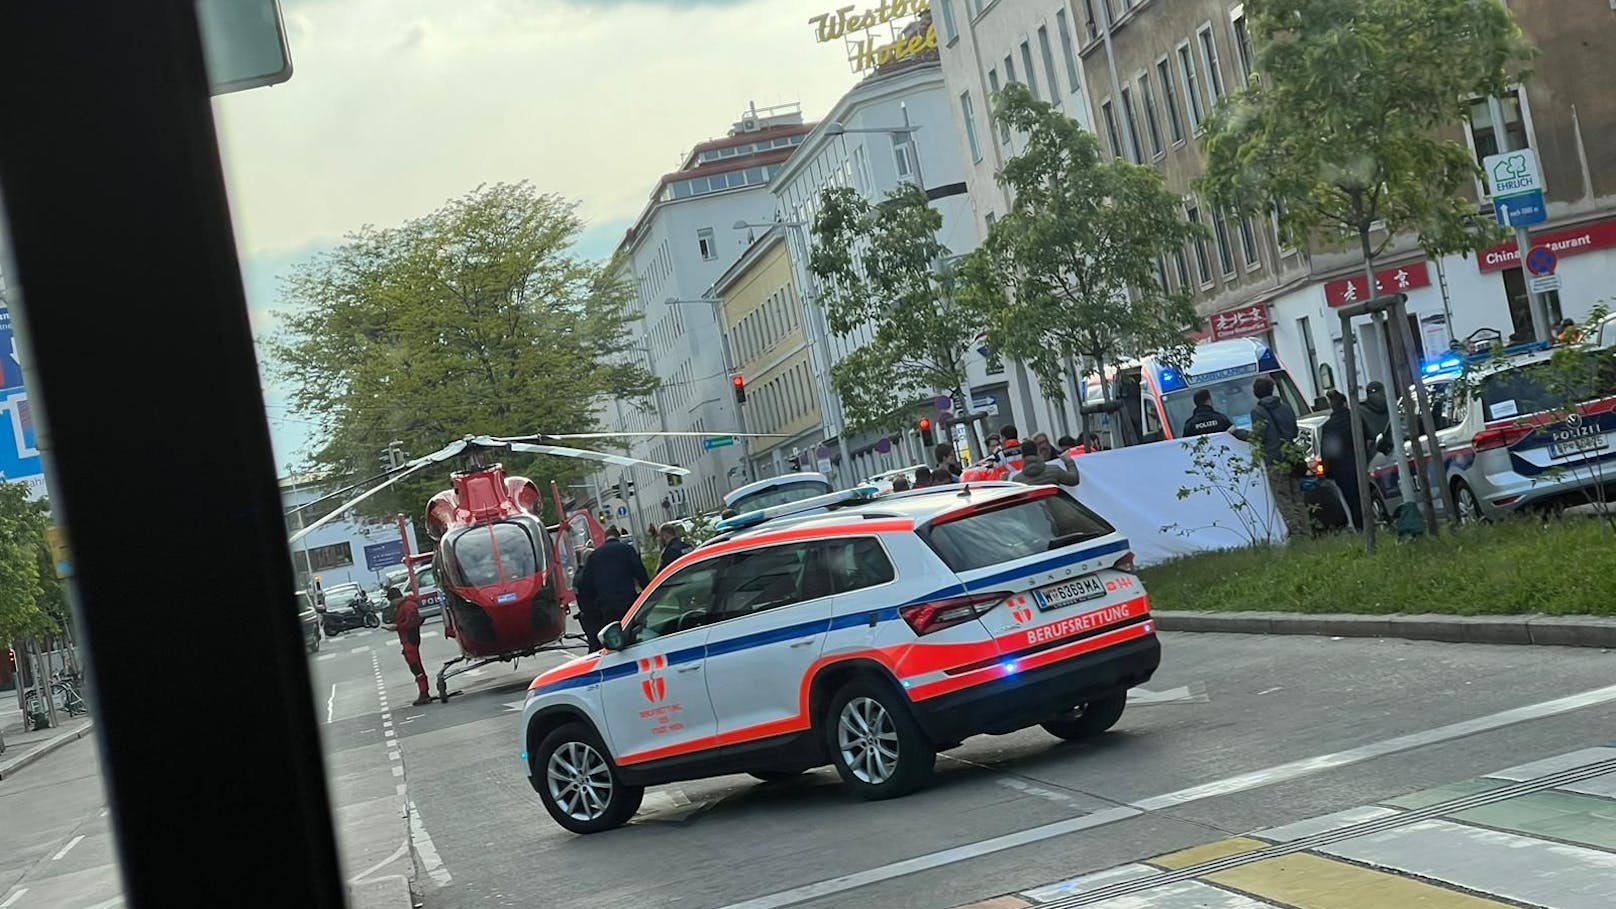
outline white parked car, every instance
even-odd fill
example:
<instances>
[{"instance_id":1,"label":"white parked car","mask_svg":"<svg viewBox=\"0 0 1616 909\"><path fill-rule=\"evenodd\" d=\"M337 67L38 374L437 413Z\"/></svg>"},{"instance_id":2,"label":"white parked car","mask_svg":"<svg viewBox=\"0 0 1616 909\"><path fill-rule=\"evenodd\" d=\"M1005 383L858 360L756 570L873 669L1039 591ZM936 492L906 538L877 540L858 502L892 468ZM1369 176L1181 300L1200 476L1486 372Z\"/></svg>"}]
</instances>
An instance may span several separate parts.
<instances>
[{"instance_id":1,"label":"white parked car","mask_svg":"<svg viewBox=\"0 0 1616 909\"><path fill-rule=\"evenodd\" d=\"M739 772L775 781L830 763L858 793L873 800L903 795L926 783L937 753L978 734L1002 734L1038 724L1059 738L1078 740L1104 732L1122 716L1128 689L1150 679L1161 658L1153 618L1126 539L1060 487L986 483L879 496L868 489L849 491L841 508L807 515L756 516L682 558L668 575L642 594L625 619L600 633L606 648L548 671L531 683L522 717L522 754L532 784L554 820L571 831L590 834L623 824L636 813L646 786Z\"/></svg>"}]
</instances>

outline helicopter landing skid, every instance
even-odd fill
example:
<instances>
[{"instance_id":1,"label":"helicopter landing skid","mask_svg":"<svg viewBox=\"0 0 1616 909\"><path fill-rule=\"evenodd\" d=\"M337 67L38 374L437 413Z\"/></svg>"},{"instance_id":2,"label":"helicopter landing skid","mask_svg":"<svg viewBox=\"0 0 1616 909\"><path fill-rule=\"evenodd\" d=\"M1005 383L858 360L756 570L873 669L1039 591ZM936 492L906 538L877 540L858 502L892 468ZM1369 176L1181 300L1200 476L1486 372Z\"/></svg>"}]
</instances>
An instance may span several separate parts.
<instances>
[{"instance_id":1,"label":"helicopter landing skid","mask_svg":"<svg viewBox=\"0 0 1616 909\"><path fill-rule=\"evenodd\" d=\"M561 640L515 652L479 659L474 662L451 669L457 664L464 662L469 658L463 655L445 662L439 672L437 682L438 699L445 704L451 698L464 692L458 690L450 691L446 685L449 678L498 662L510 662L515 663L524 658L545 652L566 652L577 646L561 642L567 639L584 640L584 636L577 634L565 634Z\"/></svg>"}]
</instances>

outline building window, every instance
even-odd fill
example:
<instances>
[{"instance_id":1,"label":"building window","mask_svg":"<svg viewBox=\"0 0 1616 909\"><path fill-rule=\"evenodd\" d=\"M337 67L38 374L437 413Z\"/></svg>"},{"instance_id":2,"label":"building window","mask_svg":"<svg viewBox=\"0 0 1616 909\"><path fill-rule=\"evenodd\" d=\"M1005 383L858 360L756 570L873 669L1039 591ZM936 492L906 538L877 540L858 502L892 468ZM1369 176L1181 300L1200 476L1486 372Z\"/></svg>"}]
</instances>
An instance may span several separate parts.
<instances>
[{"instance_id":1,"label":"building window","mask_svg":"<svg viewBox=\"0 0 1616 909\"><path fill-rule=\"evenodd\" d=\"M1040 51L1044 64L1051 103L1059 103L1061 95L1051 44L1046 26L1039 26L1037 33Z\"/></svg>"},{"instance_id":2,"label":"building window","mask_svg":"<svg viewBox=\"0 0 1616 909\"><path fill-rule=\"evenodd\" d=\"M1184 133L1179 114L1175 89L1168 59L1163 56L1156 64L1158 79L1162 87L1164 110L1169 127L1169 131L1172 141L1175 145L1184 141Z\"/></svg>"},{"instance_id":3,"label":"building window","mask_svg":"<svg viewBox=\"0 0 1616 909\"><path fill-rule=\"evenodd\" d=\"M1499 153L1500 147L1489 103L1485 97L1470 101L1470 134L1479 164L1485 157ZM1531 147L1522 112L1519 90L1513 89L1499 99L1510 148L1514 150Z\"/></svg>"},{"instance_id":4,"label":"building window","mask_svg":"<svg viewBox=\"0 0 1616 909\"><path fill-rule=\"evenodd\" d=\"M351 543L345 542L306 549L310 570L318 572L354 565Z\"/></svg>"},{"instance_id":5,"label":"building window","mask_svg":"<svg viewBox=\"0 0 1616 909\"><path fill-rule=\"evenodd\" d=\"M718 255L713 228L703 228L698 230L698 245L702 259L707 260L717 259Z\"/></svg>"},{"instance_id":6,"label":"building window","mask_svg":"<svg viewBox=\"0 0 1616 909\"><path fill-rule=\"evenodd\" d=\"M1236 263L1228 231L1226 216L1217 213L1213 218L1213 224L1216 244L1223 275L1232 276L1236 270Z\"/></svg>"},{"instance_id":7,"label":"building window","mask_svg":"<svg viewBox=\"0 0 1616 909\"><path fill-rule=\"evenodd\" d=\"M1128 137L1130 141L1130 159L1135 163L1142 163L1141 156L1141 144L1131 93L1127 86L1122 86L1121 91L1122 113L1125 121Z\"/></svg>"},{"instance_id":8,"label":"building window","mask_svg":"<svg viewBox=\"0 0 1616 909\"><path fill-rule=\"evenodd\" d=\"M1102 113L1113 157L1122 157L1123 153L1112 103L1109 99L1102 103Z\"/></svg>"},{"instance_id":9,"label":"building window","mask_svg":"<svg viewBox=\"0 0 1616 909\"><path fill-rule=\"evenodd\" d=\"M1158 122L1158 110L1149 75L1147 71L1139 76L1138 83L1141 98L1144 108L1143 112L1146 125L1146 132L1150 140L1152 155L1158 158L1164 154L1164 145Z\"/></svg>"},{"instance_id":10,"label":"building window","mask_svg":"<svg viewBox=\"0 0 1616 909\"><path fill-rule=\"evenodd\" d=\"M952 6L953 0L940 0L939 4L944 33L945 41L950 42L956 39L958 33L954 13Z\"/></svg>"},{"instance_id":11,"label":"building window","mask_svg":"<svg viewBox=\"0 0 1616 909\"><path fill-rule=\"evenodd\" d=\"M1204 104L1200 91L1198 76L1189 45L1185 43L1176 48L1186 99L1186 107L1192 131L1198 127L1204 116Z\"/></svg>"},{"instance_id":12,"label":"building window","mask_svg":"<svg viewBox=\"0 0 1616 909\"><path fill-rule=\"evenodd\" d=\"M1260 265L1253 224L1249 216L1239 218L1238 224L1243 256L1249 270Z\"/></svg>"},{"instance_id":13,"label":"building window","mask_svg":"<svg viewBox=\"0 0 1616 909\"><path fill-rule=\"evenodd\" d=\"M892 143L896 172L900 180L907 180L911 178L914 170L911 154L913 150L907 134L892 134L890 138Z\"/></svg>"},{"instance_id":14,"label":"building window","mask_svg":"<svg viewBox=\"0 0 1616 909\"><path fill-rule=\"evenodd\" d=\"M1071 92L1075 93L1080 90L1080 81L1076 55L1068 25L1066 12L1064 8L1057 11L1056 19L1066 71Z\"/></svg>"},{"instance_id":15,"label":"building window","mask_svg":"<svg viewBox=\"0 0 1616 909\"><path fill-rule=\"evenodd\" d=\"M981 151L971 97L968 91L960 94L960 105L969 149L973 162L980 162L983 156Z\"/></svg>"},{"instance_id":16,"label":"building window","mask_svg":"<svg viewBox=\"0 0 1616 909\"><path fill-rule=\"evenodd\" d=\"M1249 81L1254 69L1254 60L1248 24L1242 8L1232 19L1232 30L1243 84Z\"/></svg>"},{"instance_id":17,"label":"building window","mask_svg":"<svg viewBox=\"0 0 1616 909\"><path fill-rule=\"evenodd\" d=\"M1188 265L1188 261L1183 248L1179 247L1173 251L1175 270L1179 288L1191 288L1191 279Z\"/></svg>"},{"instance_id":18,"label":"building window","mask_svg":"<svg viewBox=\"0 0 1616 909\"><path fill-rule=\"evenodd\" d=\"M985 225L990 231L996 221L996 216L991 210L985 214Z\"/></svg>"},{"instance_id":19,"label":"building window","mask_svg":"<svg viewBox=\"0 0 1616 909\"><path fill-rule=\"evenodd\" d=\"M1032 53L1028 42L1024 41L1020 45L1020 49L1026 83L1033 97L1040 97Z\"/></svg>"},{"instance_id":20,"label":"building window","mask_svg":"<svg viewBox=\"0 0 1616 909\"><path fill-rule=\"evenodd\" d=\"M1211 94L1211 100L1214 104L1225 95L1214 34L1209 24L1202 28L1198 34L1202 59L1207 71L1208 84Z\"/></svg>"},{"instance_id":21,"label":"building window","mask_svg":"<svg viewBox=\"0 0 1616 909\"><path fill-rule=\"evenodd\" d=\"M1165 257L1157 256L1155 261L1156 275L1156 281L1160 290L1164 293L1168 292L1170 288Z\"/></svg>"},{"instance_id":22,"label":"building window","mask_svg":"<svg viewBox=\"0 0 1616 909\"><path fill-rule=\"evenodd\" d=\"M995 69L990 68L988 75L990 88L992 95L990 99L990 110L996 106L997 99L1001 88L998 74ZM1000 141L1007 146L1010 141L1010 130L1008 124L1000 123Z\"/></svg>"},{"instance_id":23,"label":"building window","mask_svg":"<svg viewBox=\"0 0 1616 909\"><path fill-rule=\"evenodd\" d=\"M1198 235L1193 241L1199 284L1208 285L1213 282L1209 254L1204 236ZM1197 206L1192 203L1186 207L1186 216L1189 223L1194 226L1199 227L1204 226Z\"/></svg>"},{"instance_id":24,"label":"building window","mask_svg":"<svg viewBox=\"0 0 1616 909\"><path fill-rule=\"evenodd\" d=\"M1092 40L1098 37L1099 31L1094 9L1094 0L1083 0L1084 11L1085 15L1085 27L1088 38Z\"/></svg>"},{"instance_id":25,"label":"building window","mask_svg":"<svg viewBox=\"0 0 1616 909\"><path fill-rule=\"evenodd\" d=\"M1017 81L1016 73L1013 58L1007 54L1003 61L1006 83Z\"/></svg>"}]
</instances>

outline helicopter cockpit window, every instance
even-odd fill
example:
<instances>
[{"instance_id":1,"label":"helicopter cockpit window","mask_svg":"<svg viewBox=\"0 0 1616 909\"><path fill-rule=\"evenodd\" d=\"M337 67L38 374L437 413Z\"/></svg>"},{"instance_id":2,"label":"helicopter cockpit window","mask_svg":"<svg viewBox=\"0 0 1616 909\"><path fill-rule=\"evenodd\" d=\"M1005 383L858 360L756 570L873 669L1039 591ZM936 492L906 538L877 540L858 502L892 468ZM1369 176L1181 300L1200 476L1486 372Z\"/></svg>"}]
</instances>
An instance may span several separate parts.
<instances>
[{"instance_id":1,"label":"helicopter cockpit window","mask_svg":"<svg viewBox=\"0 0 1616 909\"><path fill-rule=\"evenodd\" d=\"M533 540L523 528L507 523L503 523L480 527L474 527L453 538L452 547L453 558L464 586L480 587L531 576L537 571Z\"/></svg>"}]
</instances>

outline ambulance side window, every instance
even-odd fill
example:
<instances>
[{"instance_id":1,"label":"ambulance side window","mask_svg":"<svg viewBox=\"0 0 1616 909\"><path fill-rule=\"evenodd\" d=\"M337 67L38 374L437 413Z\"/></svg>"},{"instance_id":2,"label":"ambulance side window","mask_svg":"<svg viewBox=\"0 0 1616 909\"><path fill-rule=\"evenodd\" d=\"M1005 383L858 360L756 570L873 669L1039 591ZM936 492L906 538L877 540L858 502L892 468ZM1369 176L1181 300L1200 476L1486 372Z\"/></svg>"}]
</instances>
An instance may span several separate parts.
<instances>
[{"instance_id":1,"label":"ambulance side window","mask_svg":"<svg viewBox=\"0 0 1616 909\"><path fill-rule=\"evenodd\" d=\"M1143 393L1141 397L1142 419L1141 425L1143 442L1160 441L1166 437L1157 407L1156 399L1150 393Z\"/></svg>"}]
</instances>

